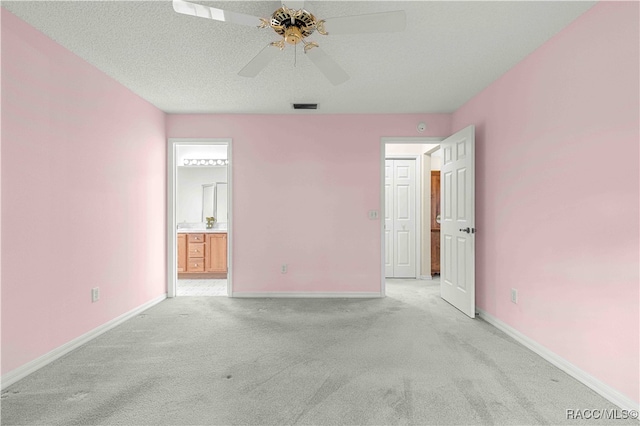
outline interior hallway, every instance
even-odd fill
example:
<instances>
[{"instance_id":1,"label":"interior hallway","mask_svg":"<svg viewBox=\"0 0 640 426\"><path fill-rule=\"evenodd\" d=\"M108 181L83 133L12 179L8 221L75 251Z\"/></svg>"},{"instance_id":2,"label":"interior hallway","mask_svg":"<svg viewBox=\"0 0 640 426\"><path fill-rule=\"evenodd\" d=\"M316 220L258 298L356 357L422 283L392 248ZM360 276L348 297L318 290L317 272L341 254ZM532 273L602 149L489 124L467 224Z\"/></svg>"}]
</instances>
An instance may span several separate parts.
<instances>
[{"instance_id":1,"label":"interior hallway","mask_svg":"<svg viewBox=\"0 0 640 426\"><path fill-rule=\"evenodd\" d=\"M62 425L125 424L278 424L577 424L581 422L566 419L566 409L616 409L612 404L480 319L471 320L439 298L439 281L390 280L385 299L237 299L222 297L180 297L166 300L6 389L2 394L2 424L55 424ZM610 424L638 424L627 420L612 420ZM607 424L602 420L588 424Z\"/></svg>"}]
</instances>

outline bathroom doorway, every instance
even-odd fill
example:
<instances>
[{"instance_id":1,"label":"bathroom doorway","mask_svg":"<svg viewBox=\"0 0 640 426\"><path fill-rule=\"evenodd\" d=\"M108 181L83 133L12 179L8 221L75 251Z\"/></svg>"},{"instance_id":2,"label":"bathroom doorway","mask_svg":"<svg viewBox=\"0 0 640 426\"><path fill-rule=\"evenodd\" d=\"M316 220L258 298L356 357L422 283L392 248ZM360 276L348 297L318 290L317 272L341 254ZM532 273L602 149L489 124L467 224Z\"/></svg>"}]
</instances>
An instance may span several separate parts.
<instances>
[{"instance_id":1,"label":"bathroom doorway","mask_svg":"<svg viewBox=\"0 0 640 426\"><path fill-rule=\"evenodd\" d=\"M381 182L382 203L381 208L383 220L381 224L382 236L382 274L381 293L384 294L387 279L409 279L432 280L431 266L431 154L437 150L441 139L432 137L418 138L381 138L382 177Z\"/></svg>"},{"instance_id":2,"label":"bathroom doorway","mask_svg":"<svg viewBox=\"0 0 640 426\"><path fill-rule=\"evenodd\" d=\"M232 296L231 249L231 143L231 139L169 139L168 166L168 228L167 232L168 262L168 280L167 291L168 297L185 296Z\"/></svg>"}]
</instances>

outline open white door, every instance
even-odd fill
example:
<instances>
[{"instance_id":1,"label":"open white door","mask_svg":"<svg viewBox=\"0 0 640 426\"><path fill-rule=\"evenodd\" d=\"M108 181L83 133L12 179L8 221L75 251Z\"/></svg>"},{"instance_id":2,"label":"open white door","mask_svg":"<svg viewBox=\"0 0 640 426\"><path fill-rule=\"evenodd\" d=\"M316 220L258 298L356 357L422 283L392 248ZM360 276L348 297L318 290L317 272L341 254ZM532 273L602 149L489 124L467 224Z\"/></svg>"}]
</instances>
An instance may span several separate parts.
<instances>
[{"instance_id":1,"label":"open white door","mask_svg":"<svg viewBox=\"0 0 640 426\"><path fill-rule=\"evenodd\" d=\"M441 297L470 317L475 318L475 203L474 146L475 126L469 126L441 142L442 163L441 172Z\"/></svg>"}]
</instances>

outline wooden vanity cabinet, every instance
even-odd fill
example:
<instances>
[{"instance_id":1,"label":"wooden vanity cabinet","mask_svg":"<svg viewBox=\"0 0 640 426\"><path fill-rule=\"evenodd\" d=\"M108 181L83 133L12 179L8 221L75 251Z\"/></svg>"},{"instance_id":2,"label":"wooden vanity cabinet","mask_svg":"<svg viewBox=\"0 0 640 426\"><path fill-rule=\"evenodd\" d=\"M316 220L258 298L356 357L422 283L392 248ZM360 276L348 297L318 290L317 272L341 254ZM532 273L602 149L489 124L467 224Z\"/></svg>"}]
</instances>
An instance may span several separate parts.
<instances>
[{"instance_id":1,"label":"wooden vanity cabinet","mask_svg":"<svg viewBox=\"0 0 640 426\"><path fill-rule=\"evenodd\" d=\"M227 233L179 233L177 236L177 272L181 274L199 274L201 275L193 275L198 278L208 277L206 274L217 274L211 277L219 277L218 274L227 274Z\"/></svg>"},{"instance_id":2,"label":"wooden vanity cabinet","mask_svg":"<svg viewBox=\"0 0 640 426\"><path fill-rule=\"evenodd\" d=\"M214 273L227 273L227 233L213 233L206 235L206 271Z\"/></svg>"},{"instance_id":3,"label":"wooden vanity cabinet","mask_svg":"<svg viewBox=\"0 0 640 426\"><path fill-rule=\"evenodd\" d=\"M205 239L204 234L190 233L187 236L187 255L188 259L187 264L187 272L204 272L205 268Z\"/></svg>"},{"instance_id":4,"label":"wooden vanity cabinet","mask_svg":"<svg viewBox=\"0 0 640 426\"><path fill-rule=\"evenodd\" d=\"M182 273L187 271L187 234L177 234L177 272Z\"/></svg>"}]
</instances>

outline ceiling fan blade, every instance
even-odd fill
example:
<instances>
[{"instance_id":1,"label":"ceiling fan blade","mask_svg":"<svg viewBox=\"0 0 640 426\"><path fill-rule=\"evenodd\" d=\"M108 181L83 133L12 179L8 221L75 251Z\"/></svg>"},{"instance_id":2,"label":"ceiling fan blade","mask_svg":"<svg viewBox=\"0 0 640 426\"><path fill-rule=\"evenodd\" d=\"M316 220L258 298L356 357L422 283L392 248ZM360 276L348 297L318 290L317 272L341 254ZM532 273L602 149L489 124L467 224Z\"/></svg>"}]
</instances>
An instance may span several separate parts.
<instances>
[{"instance_id":1,"label":"ceiling fan blade","mask_svg":"<svg viewBox=\"0 0 640 426\"><path fill-rule=\"evenodd\" d=\"M320 70L333 85L338 85L347 81L350 77L334 60L318 47L313 47L305 53L309 56L309 58Z\"/></svg>"},{"instance_id":2,"label":"ceiling fan blade","mask_svg":"<svg viewBox=\"0 0 640 426\"><path fill-rule=\"evenodd\" d=\"M404 10L361 15L332 18L325 20L324 27L329 35L348 34L375 33L400 32L405 30L406 26L406 15Z\"/></svg>"},{"instance_id":3,"label":"ceiling fan blade","mask_svg":"<svg viewBox=\"0 0 640 426\"><path fill-rule=\"evenodd\" d=\"M263 48L244 68L239 71L238 75L245 77L255 77L277 56L280 51L279 48L270 44Z\"/></svg>"},{"instance_id":4,"label":"ceiling fan blade","mask_svg":"<svg viewBox=\"0 0 640 426\"><path fill-rule=\"evenodd\" d=\"M206 18L214 20L250 26L258 27L261 23L260 18L240 13L228 11L189 2L182 0L173 0L173 7L175 12L188 15Z\"/></svg>"},{"instance_id":5,"label":"ceiling fan blade","mask_svg":"<svg viewBox=\"0 0 640 426\"><path fill-rule=\"evenodd\" d=\"M282 5L287 7L290 9L297 10L304 9L305 4L305 0L282 0Z\"/></svg>"}]
</instances>

